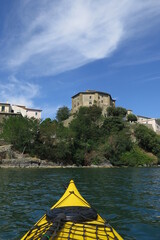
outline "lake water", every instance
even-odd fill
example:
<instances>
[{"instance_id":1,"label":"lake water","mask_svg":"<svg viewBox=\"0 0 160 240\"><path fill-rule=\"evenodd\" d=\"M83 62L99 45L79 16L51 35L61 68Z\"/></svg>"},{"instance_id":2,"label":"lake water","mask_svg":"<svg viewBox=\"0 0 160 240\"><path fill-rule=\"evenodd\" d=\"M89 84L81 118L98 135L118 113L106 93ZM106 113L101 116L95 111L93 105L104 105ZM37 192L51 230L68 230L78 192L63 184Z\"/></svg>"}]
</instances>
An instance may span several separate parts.
<instances>
[{"instance_id":1,"label":"lake water","mask_svg":"<svg viewBox=\"0 0 160 240\"><path fill-rule=\"evenodd\" d=\"M160 168L132 168L98 169L85 169L80 169L0 169L0 239L4 240L20 239L27 230L60 198L64 191L64 185L66 186L70 179L74 179L77 186L80 192L83 196L98 212L103 217L108 220L111 225L115 228L124 239L153 240L160 240Z\"/></svg>"}]
</instances>

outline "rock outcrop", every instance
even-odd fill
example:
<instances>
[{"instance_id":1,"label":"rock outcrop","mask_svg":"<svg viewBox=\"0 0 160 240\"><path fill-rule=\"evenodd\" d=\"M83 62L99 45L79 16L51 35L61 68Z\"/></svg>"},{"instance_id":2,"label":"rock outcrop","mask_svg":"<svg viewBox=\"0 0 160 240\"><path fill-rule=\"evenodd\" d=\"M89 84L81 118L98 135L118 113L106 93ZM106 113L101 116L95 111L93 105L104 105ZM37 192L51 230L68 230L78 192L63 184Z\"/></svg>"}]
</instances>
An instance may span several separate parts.
<instances>
[{"instance_id":1,"label":"rock outcrop","mask_svg":"<svg viewBox=\"0 0 160 240\"><path fill-rule=\"evenodd\" d=\"M24 154L22 154L18 152L12 150L12 145L2 145L4 146L0 146L0 168L6 168L10 167L15 168L13 167L24 168L31 168L50 167L56 167L56 164L52 162L45 160L41 160L37 158L33 158L28 155Z\"/></svg>"},{"instance_id":2,"label":"rock outcrop","mask_svg":"<svg viewBox=\"0 0 160 240\"><path fill-rule=\"evenodd\" d=\"M4 159L0 160L0 168L17 168L15 167L20 168L38 168L45 167L43 168L47 167L46 168L52 167L56 167L56 164L52 162L50 162L46 160L42 160L35 158L20 158L16 159Z\"/></svg>"}]
</instances>

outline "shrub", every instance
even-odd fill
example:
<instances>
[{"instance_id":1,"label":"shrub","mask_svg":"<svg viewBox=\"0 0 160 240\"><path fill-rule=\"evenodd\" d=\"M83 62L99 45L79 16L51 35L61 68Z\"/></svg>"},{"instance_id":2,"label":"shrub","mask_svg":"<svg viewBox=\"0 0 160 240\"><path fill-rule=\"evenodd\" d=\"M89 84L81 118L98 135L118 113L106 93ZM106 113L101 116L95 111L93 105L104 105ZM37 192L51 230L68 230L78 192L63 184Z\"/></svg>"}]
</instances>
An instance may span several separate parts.
<instances>
[{"instance_id":1,"label":"shrub","mask_svg":"<svg viewBox=\"0 0 160 240\"><path fill-rule=\"evenodd\" d=\"M131 122L136 122L137 121L137 117L133 114L128 114L127 116L127 120Z\"/></svg>"},{"instance_id":2,"label":"shrub","mask_svg":"<svg viewBox=\"0 0 160 240\"><path fill-rule=\"evenodd\" d=\"M135 146L130 152L126 152L121 155L120 161L122 165L130 166L134 167L132 166L147 165L152 165L157 163L157 158L154 156L152 156L148 154L143 151L138 147Z\"/></svg>"}]
</instances>

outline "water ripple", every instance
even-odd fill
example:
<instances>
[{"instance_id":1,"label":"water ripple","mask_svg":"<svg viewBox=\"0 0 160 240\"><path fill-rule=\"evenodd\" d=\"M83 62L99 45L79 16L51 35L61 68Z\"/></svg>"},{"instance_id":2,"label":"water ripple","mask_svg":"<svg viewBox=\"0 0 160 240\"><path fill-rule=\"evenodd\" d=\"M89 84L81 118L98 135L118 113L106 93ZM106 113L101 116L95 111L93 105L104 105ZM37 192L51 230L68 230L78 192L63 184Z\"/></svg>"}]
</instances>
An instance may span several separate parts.
<instances>
[{"instance_id":1,"label":"water ripple","mask_svg":"<svg viewBox=\"0 0 160 240\"><path fill-rule=\"evenodd\" d=\"M110 223L125 239L130 240L138 239L145 240L160 240L160 168L129 168L127 169L42 169L0 169L0 227L0 239L11 240L19 239L61 196L64 191L64 186L73 178L80 191L87 201L93 205L103 217L107 219Z\"/></svg>"}]
</instances>

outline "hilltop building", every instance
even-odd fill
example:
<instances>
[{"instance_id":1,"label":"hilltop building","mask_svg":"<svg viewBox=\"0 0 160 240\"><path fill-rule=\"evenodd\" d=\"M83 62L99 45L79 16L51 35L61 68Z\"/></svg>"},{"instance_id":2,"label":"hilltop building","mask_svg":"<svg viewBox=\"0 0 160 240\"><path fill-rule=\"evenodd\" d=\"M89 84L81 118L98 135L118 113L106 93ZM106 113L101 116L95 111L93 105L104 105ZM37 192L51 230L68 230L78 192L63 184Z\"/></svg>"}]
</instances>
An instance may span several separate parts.
<instances>
[{"instance_id":1,"label":"hilltop building","mask_svg":"<svg viewBox=\"0 0 160 240\"><path fill-rule=\"evenodd\" d=\"M157 123L155 118L151 118L143 116L141 116L137 115L137 121L138 123L146 125L147 127L151 129L158 134L160 134L160 125Z\"/></svg>"},{"instance_id":2,"label":"hilltop building","mask_svg":"<svg viewBox=\"0 0 160 240\"><path fill-rule=\"evenodd\" d=\"M42 110L38 109L27 108L27 107L19 105L12 105L8 103L0 103L0 121L2 121L2 119L9 116L13 116L22 115L24 117L32 118L33 117L36 119L41 119L41 114Z\"/></svg>"},{"instance_id":3,"label":"hilltop building","mask_svg":"<svg viewBox=\"0 0 160 240\"><path fill-rule=\"evenodd\" d=\"M93 105L96 105L102 109L102 114L107 117L107 108L110 107L114 107L115 105L115 101L111 96L110 94L103 92L92 90L88 90L85 92L80 92L72 96L72 103L71 116L67 119L64 122L64 126L66 126L67 127L73 119L74 117L74 113L76 113L79 109L81 107L89 107ZM160 134L160 125L157 123L155 118L150 118L142 116L137 115L137 123L143 124L154 131L158 134ZM127 115L129 114L133 114L132 111L133 110L127 110Z\"/></svg>"},{"instance_id":4,"label":"hilltop building","mask_svg":"<svg viewBox=\"0 0 160 240\"><path fill-rule=\"evenodd\" d=\"M115 100L113 99L112 98L110 94L103 92L92 90L88 90L85 92L80 92L73 96L72 97L72 108L71 113L73 114L78 111L80 107L89 107L93 105L97 105L97 106L102 108L102 114L105 115L106 115L106 111L108 107L113 106L115 106Z\"/></svg>"},{"instance_id":5,"label":"hilltop building","mask_svg":"<svg viewBox=\"0 0 160 240\"><path fill-rule=\"evenodd\" d=\"M80 92L72 96L72 103L71 116L63 122L64 126L67 127L68 127L70 123L74 118L74 113L78 112L79 108L82 107L89 107L95 105L102 108L102 114L105 116L107 116L107 108L111 106L115 106L115 101L111 96L110 94L103 92L92 90L88 90L85 92Z\"/></svg>"},{"instance_id":6,"label":"hilltop building","mask_svg":"<svg viewBox=\"0 0 160 240\"><path fill-rule=\"evenodd\" d=\"M145 126L151 129L155 132L160 135L160 126L157 122L155 118L151 118L144 116L136 115L137 119L137 123L147 125ZM127 110L127 115L129 114L133 114L132 110Z\"/></svg>"}]
</instances>

